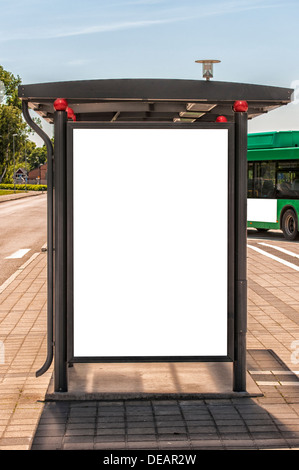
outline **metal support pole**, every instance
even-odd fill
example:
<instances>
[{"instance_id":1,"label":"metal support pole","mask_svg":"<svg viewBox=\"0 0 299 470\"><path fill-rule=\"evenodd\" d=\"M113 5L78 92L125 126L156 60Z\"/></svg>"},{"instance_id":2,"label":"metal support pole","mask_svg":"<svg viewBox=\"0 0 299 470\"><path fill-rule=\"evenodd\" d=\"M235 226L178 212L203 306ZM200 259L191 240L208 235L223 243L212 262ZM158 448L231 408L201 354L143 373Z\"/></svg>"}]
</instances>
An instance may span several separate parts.
<instances>
[{"instance_id":1,"label":"metal support pole","mask_svg":"<svg viewBox=\"0 0 299 470\"><path fill-rule=\"evenodd\" d=\"M15 175L15 138L17 135L18 134L13 134L13 177L14 189L14 193L16 192L15 185L15 178L16 180Z\"/></svg>"},{"instance_id":2,"label":"metal support pole","mask_svg":"<svg viewBox=\"0 0 299 470\"><path fill-rule=\"evenodd\" d=\"M48 370L52 363L53 359L53 148L52 143L49 137L32 119L29 112L28 103L23 100L22 107L23 115L28 125L41 137L45 144L47 149L47 357L42 367L36 372L36 376L38 377L42 375Z\"/></svg>"},{"instance_id":3,"label":"metal support pole","mask_svg":"<svg viewBox=\"0 0 299 470\"><path fill-rule=\"evenodd\" d=\"M235 163L236 166L235 171L235 233L235 311L234 334L234 352L233 375L233 391L240 392L246 391L246 342L247 320L247 112L236 112L235 115ZM239 109L234 110L239 111Z\"/></svg>"},{"instance_id":4,"label":"metal support pole","mask_svg":"<svg viewBox=\"0 0 299 470\"><path fill-rule=\"evenodd\" d=\"M55 392L66 392L68 387L67 380L67 344L66 337L67 287L67 278L66 269L67 265L66 208L66 135L67 113L63 110L57 110L54 114L54 158L55 166L54 170L55 206L55 295L55 314L54 363L54 388Z\"/></svg>"}]
</instances>

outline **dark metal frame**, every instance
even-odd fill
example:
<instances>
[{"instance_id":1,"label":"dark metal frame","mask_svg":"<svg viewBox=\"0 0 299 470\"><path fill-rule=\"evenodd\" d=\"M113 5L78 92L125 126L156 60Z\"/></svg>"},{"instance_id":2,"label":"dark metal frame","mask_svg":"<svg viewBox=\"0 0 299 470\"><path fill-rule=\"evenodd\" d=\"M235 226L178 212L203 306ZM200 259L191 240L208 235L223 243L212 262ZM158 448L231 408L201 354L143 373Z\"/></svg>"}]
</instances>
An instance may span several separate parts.
<instances>
[{"instance_id":1,"label":"dark metal frame","mask_svg":"<svg viewBox=\"0 0 299 470\"><path fill-rule=\"evenodd\" d=\"M145 362L226 362L234 360L234 322L235 316L234 311L235 297L234 299L235 287L234 281L235 275L235 249L234 245L235 235L235 216L234 212L235 202L234 203L235 194L234 127L234 123L225 123L220 127L228 129L228 139L229 143L228 154L228 315L227 356L211 356L149 357L74 357L73 346L73 129L96 129L100 128L143 129L193 129L195 133L197 129L219 129L219 124L211 123L182 124L176 123L159 125L144 123L134 124L84 123L68 123L67 128L67 176L66 181L67 203L67 220L66 224L67 240L67 313L67 363L92 363L96 362L107 363L132 362L130 363Z\"/></svg>"},{"instance_id":2,"label":"dark metal frame","mask_svg":"<svg viewBox=\"0 0 299 470\"><path fill-rule=\"evenodd\" d=\"M233 382L233 389L236 391L246 391L246 343L247 321L247 113L238 111L235 115L235 212L235 322L234 326L235 330L234 349Z\"/></svg>"},{"instance_id":3,"label":"dark metal frame","mask_svg":"<svg viewBox=\"0 0 299 470\"><path fill-rule=\"evenodd\" d=\"M55 165L54 177L55 193L55 254L54 258L55 264L55 320L54 324L55 338L54 348L55 352L54 357L54 381L56 385L56 390L62 392L67 390L67 361L66 350L67 344L66 340L67 336L66 310L67 306L67 272L66 268L67 258L67 236L65 227L67 214L66 199L66 135L67 113L60 111L55 113L54 129L55 137L54 145Z\"/></svg>"},{"instance_id":4,"label":"dark metal frame","mask_svg":"<svg viewBox=\"0 0 299 470\"><path fill-rule=\"evenodd\" d=\"M181 124L112 124L67 123L67 113L59 110L55 114L55 161L53 157L53 147L50 139L32 120L29 114L27 102L23 102L23 113L26 121L42 138L47 146L48 160L48 229L48 297L47 320L47 357L45 363L36 373L38 377L47 371L53 360L53 354L55 350L54 384L55 392L66 392L68 388L67 367L76 362L150 362L215 361L220 362L233 361L233 390L237 392L246 391L246 340L247 318L247 286L246 273L247 269L246 250L247 190L247 112L235 113L235 123ZM121 128L193 128L216 128L220 126L228 129L229 143L229 157L228 206L229 211L228 236L228 284L228 357L192 357L102 358L73 358L73 351L73 244L73 199L72 176L73 171L72 156L72 133L74 128L111 128L111 126ZM55 319L53 315L53 302L55 298Z\"/></svg>"},{"instance_id":5,"label":"dark metal frame","mask_svg":"<svg viewBox=\"0 0 299 470\"><path fill-rule=\"evenodd\" d=\"M29 126L40 136L46 145L47 153L47 233L47 357L42 367L36 372L36 376L38 377L44 374L52 364L54 351L53 352L54 342L53 337L54 333L53 328L54 315L53 311L54 285L53 272L54 274L54 262L53 258L54 248L54 210L53 165L53 146L51 141L47 134L33 121L30 115L27 101L22 101L22 110L24 118Z\"/></svg>"}]
</instances>

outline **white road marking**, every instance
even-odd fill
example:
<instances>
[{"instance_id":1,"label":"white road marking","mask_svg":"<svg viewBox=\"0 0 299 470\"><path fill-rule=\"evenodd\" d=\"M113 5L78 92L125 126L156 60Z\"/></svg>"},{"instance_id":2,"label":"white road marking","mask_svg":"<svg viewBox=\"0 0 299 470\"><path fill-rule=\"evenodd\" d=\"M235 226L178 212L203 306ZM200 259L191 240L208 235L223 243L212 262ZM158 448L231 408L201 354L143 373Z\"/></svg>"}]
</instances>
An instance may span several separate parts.
<instances>
[{"instance_id":1,"label":"white road marking","mask_svg":"<svg viewBox=\"0 0 299 470\"><path fill-rule=\"evenodd\" d=\"M279 383L283 386L298 386L299 384L299 382L286 381L282 381Z\"/></svg>"},{"instance_id":2,"label":"white road marking","mask_svg":"<svg viewBox=\"0 0 299 470\"><path fill-rule=\"evenodd\" d=\"M264 370L266 371L260 370L250 370L248 371L250 374L257 375L299 375L299 371L287 370Z\"/></svg>"},{"instance_id":3,"label":"white road marking","mask_svg":"<svg viewBox=\"0 0 299 470\"><path fill-rule=\"evenodd\" d=\"M267 246L282 252L286 254L294 257L299 258L299 254L297 254L283 248L279 247L269 244L262 242L260 242L259 245L262 245Z\"/></svg>"},{"instance_id":4,"label":"white road marking","mask_svg":"<svg viewBox=\"0 0 299 470\"><path fill-rule=\"evenodd\" d=\"M272 375L272 371L268 370L270 371L253 370L249 370L251 371L247 371L251 374L258 375Z\"/></svg>"},{"instance_id":5,"label":"white road marking","mask_svg":"<svg viewBox=\"0 0 299 470\"><path fill-rule=\"evenodd\" d=\"M277 381L257 381L256 384L260 386L278 386L281 384Z\"/></svg>"},{"instance_id":6,"label":"white road marking","mask_svg":"<svg viewBox=\"0 0 299 470\"><path fill-rule=\"evenodd\" d=\"M258 252L263 255L268 257L280 263L297 271L299 271L299 266L293 264L282 259L262 250L257 247L250 245L246 245L250 248Z\"/></svg>"},{"instance_id":7,"label":"white road marking","mask_svg":"<svg viewBox=\"0 0 299 470\"><path fill-rule=\"evenodd\" d=\"M257 381L256 384L260 386L298 386L299 384L299 382L278 382L272 381L274 382Z\"/></svg>"},{"instance_id":8,"label":"white road marking","mask_svg":"<svg viewBox=\"0 0 299 470\"><path fill-rule=\"evenodd\" d=\"M299 371L291 371L293 370L286 371L282 371L278 370L278 371L273 370L272 373L278 375L278 374L281 375L299 375Z\"/></svg>"},{"instance_id":9,"label":"white road marking","mask_svg":"<svg viewBox=\"0 0 299 470\"><path fill-rule=\"evenodd\" d=\"M24 255L30 251L30 249L20 249L18 250L9 256L4 259L19 259L23 257Z\"/></svg>"},{"instance_id":10,"label":"white road marking","mask_svg":"<svg viewBox=\"0 0 299 470\"><path fill-rule=\"evenodd\" d=\"M0 287L0 294L6 289L21 272L38 256L39 256L40 253L34 253L24 264L3 283Z\"/></svg>"}]
</instances>

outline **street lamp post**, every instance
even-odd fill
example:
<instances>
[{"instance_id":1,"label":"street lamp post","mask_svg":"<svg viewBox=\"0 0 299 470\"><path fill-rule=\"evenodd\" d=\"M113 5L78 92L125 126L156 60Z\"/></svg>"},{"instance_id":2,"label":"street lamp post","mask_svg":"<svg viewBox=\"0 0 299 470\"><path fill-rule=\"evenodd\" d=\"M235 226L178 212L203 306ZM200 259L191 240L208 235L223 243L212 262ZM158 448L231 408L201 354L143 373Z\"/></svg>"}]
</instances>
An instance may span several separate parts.
<instances>
[{"instance_id":1,"label":"street lamp post","mask_svg":"<svg viewBox=\"0 0 299 470\"><path fill-rule=\"evenodd\" d=\"M17 137L17 134L13 134L13 160L14 168L13 173L14 189L14 194L15 192L15 141L14 139L16 135Z\"/></svg>"},{"instance_id":2,"label":"street lamp post","mask_svg":"<svg viewBox=\"0 0 299 470\"><path fill-rule=\"evenodd\" d=\"M0 174L0 185L2 182L2 177ZM1 134L0 136L1 140L3 137ZM0 98L0 103L1 101L1 96ZM3 143L2 146L3 148Z\"/></svg>"},{"instance_id":3,"label":"street lamp post","mask_svg":"<svg viewBox=\"0 0 299 470\"><path fill-rule=\"evenodd\" d=\"M4 84L0 79L0 106L4 100L5 94L5 88ZM1 138L4 136L0 135ZM0 179L0 184L1 182L1 177Z\"/></svg>"},{"instance_id":4,"label":"street lamp post","mask_svg":"<svg viewBox=\"0 0 299 470\"><path fill-rule=\"evenodd\" d=\"M0 83L0 103L1 105L4 100L5 94L5 87L3 82L1 80Z\"/></svg>"},{"instance_id":5,"label":"street lamp post","mask_svg":"<svg viewBox=\"0 0 299 470\"><path fill-rule=\"evenodd\" d=\"M27 141L25 138L25 192L27 192L27 158L26 147Z\"/></svg>"},{"instance_id":6,"label":"street lamp post","mask_svg":"<svg viewBox=\"0 0 299 470\"><path fill-rule=\"evenodd\" d=\"M0 79L0 106L3 102L5 97L5 88L4 84ZM2 180L0 177L0 184ZM4 136L0 135L1 138Z\"/></svg>"}]
</instances>

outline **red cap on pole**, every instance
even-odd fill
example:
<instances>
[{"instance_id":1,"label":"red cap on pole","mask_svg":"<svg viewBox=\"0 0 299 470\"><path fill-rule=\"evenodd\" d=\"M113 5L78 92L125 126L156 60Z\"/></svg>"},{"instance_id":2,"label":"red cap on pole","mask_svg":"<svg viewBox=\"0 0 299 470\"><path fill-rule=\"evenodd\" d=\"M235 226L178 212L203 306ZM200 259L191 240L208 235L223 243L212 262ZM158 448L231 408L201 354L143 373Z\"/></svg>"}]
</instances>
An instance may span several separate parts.
<instances>
[{"instance_id":1,"label":"red cap on pole","mask_svg":"<svg viewBox=\"0 0 299 470\"><path fill-rule=\"evenodd\" d=\"M67 118L69 119L73 119L71 120L76 121L76 117L74 112L72 108L68 107L67 106L66 112L67 110Z\"/></svg>"},{"instance_id":2,"label":"red cap on pole","mask_svg":"<svg viewBox=\"0 0 299 470\"><path fill-rule=\"evenodd\" d=\"M67 110L67 115L68 119L72 119L74 115L74 112L72 108L68 107L67 106L66 112Z\"/></svg>"},{"instance_id":3,"label":"red cap on pole","mask_svg":"<svg viewBox=\"0 0 299 470\"><path fill-rule=\"evenodd\" d=\"M248 104L247 101L240 100L236 100L234 104L233 109L235 112L247 112L248 108Z\"/></svg>"},{"instance_id":4,"label":"red cap on pole","mask_svg":"<svg viewBox=\"0 0 299 470\"><path fill-rule=\"evenodd\" d=\"M54 107L56 111L65 111L67 109L68 105L68 103L66 99L59 98L54 101Z\"/></svg>"},{"instance_id":5,"label":"red cap on pole","mask_svg":"<svg viewBox=\"0 0 299 470\"><path fill-rule=\"evenodd\" d=\"M227 118L224 116L219 116L216 118L216 122L227 122Z\"/></svg>"}]
</instances>

